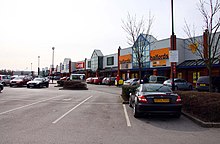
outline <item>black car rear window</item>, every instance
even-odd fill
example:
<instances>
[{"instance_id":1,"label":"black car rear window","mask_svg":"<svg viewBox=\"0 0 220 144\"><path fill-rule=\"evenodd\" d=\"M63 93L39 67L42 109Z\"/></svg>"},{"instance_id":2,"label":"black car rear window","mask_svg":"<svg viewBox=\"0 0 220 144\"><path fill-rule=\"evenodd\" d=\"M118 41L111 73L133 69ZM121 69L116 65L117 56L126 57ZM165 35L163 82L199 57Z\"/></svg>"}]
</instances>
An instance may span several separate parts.
<instances>
[{"instance_id":1,"label":"black car rear window","mask_svg":"<svg viewBox=\"0 0 220 144\"><path fill-rule=\"evenodd\" d=\"M172 92L172 90L168 87L163 85L159 85L155 84L157 85L151 84L146 84L142 86L141 91L142 92Z\"/></svg>"}]
</instances>

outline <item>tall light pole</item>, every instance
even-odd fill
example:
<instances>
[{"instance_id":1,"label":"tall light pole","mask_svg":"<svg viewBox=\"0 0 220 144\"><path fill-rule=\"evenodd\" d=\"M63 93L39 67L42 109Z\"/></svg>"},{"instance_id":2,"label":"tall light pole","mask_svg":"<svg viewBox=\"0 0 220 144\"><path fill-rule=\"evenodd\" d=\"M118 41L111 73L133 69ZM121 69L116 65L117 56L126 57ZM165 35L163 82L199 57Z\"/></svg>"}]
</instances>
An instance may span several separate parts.
<instances>
[{"instance_id":1,"label":"tall light pole","mask_svg":"<svg viewBox=\"0 0 220 144\"><path fill-rule=\"evenodd\" d=\"M171 50L176 50L176 35L174 33L174 23L173 8L173 0L171 0L171 10L172 24L172 28L171 43ZM176 62L171 62L171 70L172 84L172 90L176 90L175 89L174 77L176 77Z\"/></svg>"},{"instance_id":2,"label":"tall light pole","mask_svg":"<svg viewBox=\"0 0 220 144\"><path fill-rule=\"evenodd\" d=\"M33 76L32 67L32 62L31 65L31 76Z\"/></svg>"},{"instance_id":3,"label":"tall light pole","mask_svg":"<svg viewBox=\"0 0 220 144\"><path fill-rule=\"evenodd\" d=\"M40 56L38 56L38 77L40 74Z\"/></svg>"},{"instance_id":4,"label":"tall light pole","mask_svg":"<svg viewBox=\"0 0 220 144\"><path fill-rule=\"evenodd\" d=\"M54 51L55 47L52 47L53 52L52 53L52 82L53 84L54 74Z\"/></svg>"}]
</instances>

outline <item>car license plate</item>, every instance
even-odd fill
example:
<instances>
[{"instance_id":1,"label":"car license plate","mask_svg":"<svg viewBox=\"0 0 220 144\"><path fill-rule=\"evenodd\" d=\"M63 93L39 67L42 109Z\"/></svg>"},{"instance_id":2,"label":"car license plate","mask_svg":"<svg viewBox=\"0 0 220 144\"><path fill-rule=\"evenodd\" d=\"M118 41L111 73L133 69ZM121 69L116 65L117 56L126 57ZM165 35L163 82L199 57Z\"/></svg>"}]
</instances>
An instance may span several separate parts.
<instances>
[{"instance_id":1,"label":"car license plate","mask_svg":"<svg viewBox=\"0 0 220 144\"><path fill-rule=\"evenodd\" d=\"M28 86L32 87L35 85L31 84Z\"/></svg>"},{"instance_id":2,"label":"car license plate","mask_svg":"<svg viewBox=\"0 0 220 144\"><path fill-rule=\"evenodd\" d=\"M200 84L200 86L206 86L206 84Z\"/></svg>"},{"instance_id":3,"label":"car license plate","mask_svg":"<svg viewBox=\"0 0 220 144\"><path fill-rule=\"evenodd\" d=\"M154 102L157 103L167 103L171 101L168 99L154 99Z\"/></svg>"}]
</instances>

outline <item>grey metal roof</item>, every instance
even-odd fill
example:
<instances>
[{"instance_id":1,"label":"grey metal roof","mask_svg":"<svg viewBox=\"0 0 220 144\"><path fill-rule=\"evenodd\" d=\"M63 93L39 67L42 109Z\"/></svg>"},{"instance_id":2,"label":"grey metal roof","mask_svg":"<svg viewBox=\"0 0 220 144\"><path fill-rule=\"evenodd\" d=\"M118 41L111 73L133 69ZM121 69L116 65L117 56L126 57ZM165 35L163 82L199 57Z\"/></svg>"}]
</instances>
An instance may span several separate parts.
<instances>
[{"instance_id":1,"label":"grey metal roof","mask_svg":"<svg viewBox=\"0 0 220 144\"><path fill-rule=\"evenodd\" d=\"M143 34L142 34L144 38L146 38L148 42L152 43L153 42L157 41L157 39L151 35Z\"/></svg>"},{"instance_id":2,"label":"grey metal roof","mask_svg":"<svg viewBox=\"0 0 220 144\"><path fill-rule=\"evenodd\" d=\"M178 67L185 67L200 66L205 66L205 63L203 59L199 59L197 60L187 60L179 64ZM213 65L215 65L219 64L219 60L216 58L213 63Z\"/></svg>"},{"instance_id":3,"label":"grey metal roof","mask_svg":"<svg viewBox=\"0 0 220 144\"><path fill-rule=\"evenodd\" d=\"M102 50L99 50L95 49L94 51L97 55L98 56L103 56L102 52L100 51Z\"/></svg>"}]
</instances>

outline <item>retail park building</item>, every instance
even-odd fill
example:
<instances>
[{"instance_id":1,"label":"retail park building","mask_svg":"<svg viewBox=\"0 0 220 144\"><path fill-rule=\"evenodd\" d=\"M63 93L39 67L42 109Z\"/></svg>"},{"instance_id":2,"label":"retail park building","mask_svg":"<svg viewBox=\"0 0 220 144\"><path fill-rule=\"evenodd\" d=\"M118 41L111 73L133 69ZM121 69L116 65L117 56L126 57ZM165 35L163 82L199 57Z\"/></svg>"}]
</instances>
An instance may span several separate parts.
<instances>
[{"instance_id":1,"label":"retail park building","mask_svg":"<svg viewBox=\"0 0 220 144\"><path fill-rule=\"evenodd\" d=\"M91 55L91 57L80 61L72 62L70 58L65 58L64 61L56 66L56 74L63 76L68 76L72 73L85 73L86 77L103 76L115 76L119 73L121 79L125 80L131 78L138 77L139 72L138 63L136 60L135 55L131 47L127 48L115 48L116 53L105 55L99 50L95 49ZM170 38L165 39L161 40L156 40L154 37L150 36L146 39L145 35L141 34L136 41L142 41L146 44L144 54L143 56L145 60L143 64L142 72L141 76L148 75L158 75L165 76L169 78L171 74L171 65L169 57L170 45ZM189 39L184 39L176 38L176 49L178 54L176 66L176 75L178 78L182 78L194 84L195 84L197 77L205 75L208 75L208 71L203 60L199 56L192 52L192 50L188 47L190 46ZM216 57L213 66L212 75L220 75L220 59ZM201 42L204 36L199 36L195 38Z\"/></svg>"}]
</instances>

